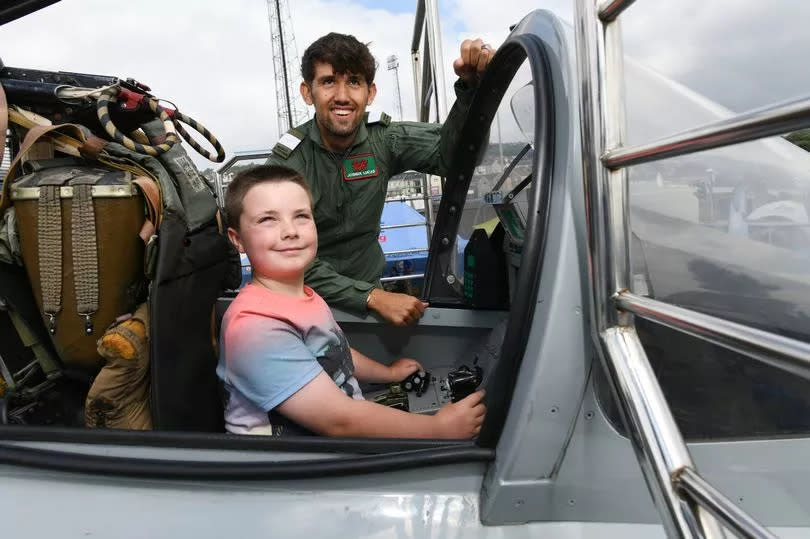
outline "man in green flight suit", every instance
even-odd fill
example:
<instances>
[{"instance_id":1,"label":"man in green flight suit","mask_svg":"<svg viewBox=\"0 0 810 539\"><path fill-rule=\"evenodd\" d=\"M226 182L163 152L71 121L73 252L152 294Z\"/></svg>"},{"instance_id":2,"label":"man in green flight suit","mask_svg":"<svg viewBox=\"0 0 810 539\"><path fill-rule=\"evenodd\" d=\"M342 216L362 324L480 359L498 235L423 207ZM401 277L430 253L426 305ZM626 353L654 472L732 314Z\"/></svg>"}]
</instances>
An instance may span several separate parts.
<instances>
[{"instance_id":1,"label":"man in green flight suit","mask_svg":"<svg viewBox=\"0 0 810 539\"><path fill-rule=\"evenodd\" d=\"M267 163L287 166L301 172L311 185L318 236L318 257L305 274L305 281L331 305L361 312L374 311L393 324L402 326L414 323L421 317L427 304L412 296L384 291L379 283L386 261L379 243L380 221L389 178L408 169L444 176L448 173L449 160L475 88L495 51L480 40L464 40L459 57L453 64L459 79L455 84L457 99L444 124L394 122L384 113L366 114L366 107L371 104L376 94L374 79L376 63L367 46L350 35L331 33L313 42L304 53L301 68L303 80L300 90L305 102L315 107L315 118L291 130L280 138Z\"/></svg>"}]
</instances>

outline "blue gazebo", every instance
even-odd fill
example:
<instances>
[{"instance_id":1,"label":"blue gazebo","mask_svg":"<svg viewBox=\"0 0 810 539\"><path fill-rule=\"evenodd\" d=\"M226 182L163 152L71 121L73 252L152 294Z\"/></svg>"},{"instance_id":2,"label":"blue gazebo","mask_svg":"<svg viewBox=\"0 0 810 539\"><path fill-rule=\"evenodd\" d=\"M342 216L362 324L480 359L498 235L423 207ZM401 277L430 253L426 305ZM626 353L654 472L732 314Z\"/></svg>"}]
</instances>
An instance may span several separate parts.
<instances>
[{"instance_id":1,"label":"blue gazebo","mask_svg":"<svg viewBox=\"0 0 810 539\"><path fill-rule=\"evenodd\" d=\"M379 242L385 254L386 264L383 277L387 277L404 275L424 272L428 255L428 239L425 225L426 221L424 216L404 202L386 202L381 218L381 227L396 225L416 225L399 228L382 228L379 237Z\"/></svg>"}]
</instances>

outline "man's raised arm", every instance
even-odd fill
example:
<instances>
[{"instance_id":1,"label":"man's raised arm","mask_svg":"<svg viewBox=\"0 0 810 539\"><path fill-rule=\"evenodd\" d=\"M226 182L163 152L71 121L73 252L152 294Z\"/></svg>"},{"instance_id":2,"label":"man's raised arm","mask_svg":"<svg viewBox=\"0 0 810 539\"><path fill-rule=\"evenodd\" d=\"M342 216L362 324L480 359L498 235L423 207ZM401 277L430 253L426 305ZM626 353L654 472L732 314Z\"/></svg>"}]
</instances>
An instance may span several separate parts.
<instances>
[{"instance_id":1,"label":"man's raised arm","mask_svg":"<svg viewBox=\"0 0 810 539\"><path fill-rule=\"evenodd\" d=\"M459 56L454 62L453 66L458 79L454 85L456 100L443 123L399 122L390 128L391 145L396 172L411 170L443 176L448 174L450 161L457 142L470 105L481 78L495 52L492 48L480 39L463 41Z\"/></svg>"}]
</instances>

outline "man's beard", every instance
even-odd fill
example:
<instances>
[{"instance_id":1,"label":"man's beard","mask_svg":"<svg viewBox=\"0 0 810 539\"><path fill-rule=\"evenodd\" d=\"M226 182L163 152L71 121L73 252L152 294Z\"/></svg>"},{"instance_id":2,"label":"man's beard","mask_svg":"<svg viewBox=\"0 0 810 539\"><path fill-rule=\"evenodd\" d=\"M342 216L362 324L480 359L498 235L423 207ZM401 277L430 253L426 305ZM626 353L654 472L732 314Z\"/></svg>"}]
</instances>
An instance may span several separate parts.
<instances>
[{"instance_id":1,"label":"man's beard","mask_svg":"<svg viewBox=\"0 0 810 539\"><path fill-rule=\"evenodd\" d=\"M323 124L327 132L328 132L332 135L339 137L348 137L354 135L359 127L362 117L360 117L351 125L346 127L342 127L334 124L328 116Z\"/></svg>"}]
</instances>

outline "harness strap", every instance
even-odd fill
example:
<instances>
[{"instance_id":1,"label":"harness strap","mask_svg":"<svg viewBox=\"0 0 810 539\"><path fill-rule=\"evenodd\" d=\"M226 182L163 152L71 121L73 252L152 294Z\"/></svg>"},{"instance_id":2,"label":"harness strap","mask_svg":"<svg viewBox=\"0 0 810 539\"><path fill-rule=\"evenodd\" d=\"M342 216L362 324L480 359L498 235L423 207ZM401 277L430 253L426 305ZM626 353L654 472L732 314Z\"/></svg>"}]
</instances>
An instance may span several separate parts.
<instances>
[{"instance_id":1,"label":"harness strap","mask_svg":"<svg viewBox=\"0 0 810 539\"><path fill-rule=\"evenodd\" d=\"M79 154L86 159L95 161L99 159L99 155L106 145L107 141L94 135L88 138L79 148Z\"/></svg>"},{"instance_id":2,"label":"harness strap","mask_svg":"<svg viewBox=\"0 0 810 539\"><path fill-rule=\"evenodd\" d=\"M55 136L64 141L71 140L78 145L87 138L83 131L84 127L74 124L62 124L58 125L39 125L31 127L24 138L17 156L13 160L2 184L2 192L0 192L0 213L9 207L11 203L9 193L11 183L22 160L28 153L33 145L42 137L47 134L56 130L68 131L75 135L75 139L58 132ZM57 148L61 149L57 143Z\"/></svg>"},{"instance_id":3,"label":"harness strap","mask_svg":"<svg viewBox=\"0 0 810 539\"><path fill-rule=\"evenodd\" d=\"M147 207L147 215L155 230L160 228L162 220L162 211L161 194L160 189L156 181L150 177L142 176L138 176L132 182L139 188L145 199Z\"/></svg>"},{"instance_id":4,"label":"harness strap","mask_svg":"<svg viewBox=\"0 0 810 539\"><path fill-rule=\"evenodd\" d=\"M5 152L6 136L8 125L8 108L7 101L2 84L0 84L0 138L2 138L2 149L0 149L0 165L2 165Z\"/></svg>"},{"instance_id":5,"label":"harness strap","mask_svg":"<svg viewBox=\"0 0 810 539\"><path fill-rule=\"evenodd\" d=\"M40 281L43 310L48 318L48 330L53 335L56 331L56 321L55 316L61 311L62 257L62 243L60 186L56 185L40 186L38 214L38 250Z\"/></svg>"},{"instance_id":6,"label":"harness strap","mask_svg":"<svg viewBox=\"0 0 810 539\"><path fill-rule=\"evenodd\" d=\"M224 224L220 210L217 210L216 214L215 215L217 224L218 232L222 234L225 230Z\"/></svg>"},{"instance_id":7,"label":"harness strap","mask_svg":"<svg viewBox=\"0 0 810 539\"><path fill-rule=\"evenodd\" d=\"M79 183L73 182L72 218L72 247L74 274L74 287L77 305L77 313L85 318L85 333L90 336L93 331L91 317L98 309L99 294L98 289L99 282L95 216L92 195L92 183Z\"/></svg>"}]
</instances>

